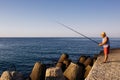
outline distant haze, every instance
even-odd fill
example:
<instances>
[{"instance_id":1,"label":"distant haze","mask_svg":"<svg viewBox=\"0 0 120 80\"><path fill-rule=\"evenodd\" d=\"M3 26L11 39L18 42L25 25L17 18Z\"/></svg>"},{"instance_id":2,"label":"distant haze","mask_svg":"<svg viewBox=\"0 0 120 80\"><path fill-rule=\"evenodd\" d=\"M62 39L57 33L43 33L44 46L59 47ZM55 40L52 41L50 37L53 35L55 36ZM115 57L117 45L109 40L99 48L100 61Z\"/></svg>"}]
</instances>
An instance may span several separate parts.
<instances>
[{"instance_id":1,"label":"distant haze","mask_svg":"<svg viewBox=\"0 0 120 80\"><path fill-rule=\"evenodd\" d=\"M120 0L0 0L0 37L77 37L81 36L71 31L56 23L56 21L60 21L60 22L65 24L87 36L92 37L100 37L100 33L104 31L111 37L120 37Z\"/></svg>"}]
</instances>

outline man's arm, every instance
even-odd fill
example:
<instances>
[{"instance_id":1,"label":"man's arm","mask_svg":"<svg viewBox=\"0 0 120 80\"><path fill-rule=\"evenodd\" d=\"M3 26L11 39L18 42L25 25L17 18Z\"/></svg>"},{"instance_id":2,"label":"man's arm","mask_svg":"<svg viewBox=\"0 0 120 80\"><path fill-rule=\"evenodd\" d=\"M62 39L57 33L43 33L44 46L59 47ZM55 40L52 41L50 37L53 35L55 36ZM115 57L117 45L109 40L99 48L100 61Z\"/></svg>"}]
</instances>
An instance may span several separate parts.
<instances>
[{"instance_id":1,"label":"man's arm","mask_svg":"<svg viewBox=\"0 0 120 80\"><path fill-rule=\"evenodd\" d=\"M108 39L107 36L104 41L105 42L100 43L99 46L102 46L107 43Z\"/></svg>"}]
</instances>

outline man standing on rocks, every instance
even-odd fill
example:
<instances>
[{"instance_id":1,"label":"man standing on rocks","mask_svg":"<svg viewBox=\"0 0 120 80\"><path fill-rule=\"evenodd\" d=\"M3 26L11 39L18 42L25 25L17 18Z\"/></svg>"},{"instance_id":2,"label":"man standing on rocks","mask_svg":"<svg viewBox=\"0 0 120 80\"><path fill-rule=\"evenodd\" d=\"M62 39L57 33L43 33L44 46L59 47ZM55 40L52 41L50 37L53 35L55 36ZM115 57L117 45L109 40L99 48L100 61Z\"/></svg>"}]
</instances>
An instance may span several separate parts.
<instances>
[{"instance_id":1,"label":"man standing on rocks","mask_svg":"<svg viewBox=\"0 0 120 80\"><path fill-rule=\"evenodd\" d=\"M109 38L107 37L105 32L102 32L101 35L102 39L103 38L101 43L99 43L99 46L103 46L104 54L105 57L104 58L103 64L104 63L108 62L107 61L110 48L110 45Z\"/></svg>"}]
</instances>

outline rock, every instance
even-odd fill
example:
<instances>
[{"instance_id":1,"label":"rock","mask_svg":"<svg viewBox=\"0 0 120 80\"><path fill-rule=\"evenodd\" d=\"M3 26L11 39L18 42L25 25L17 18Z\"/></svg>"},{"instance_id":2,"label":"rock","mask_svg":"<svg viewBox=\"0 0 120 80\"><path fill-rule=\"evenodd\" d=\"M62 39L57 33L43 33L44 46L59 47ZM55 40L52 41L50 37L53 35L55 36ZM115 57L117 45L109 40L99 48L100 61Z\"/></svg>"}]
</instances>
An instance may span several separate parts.
<instances>
[{"instance_id":1,"label":"rock","mask_svg":"<svg viewBox=\"0 0 120 80\"><path fill-rule=\"evenodd\" d=\"M69 59L67 59L63 61L63 64L65 64L66 68L69 66L72 61Z\"/></svg>"},{"instance_id":2,"label":"rock","mask_svg":"<svg viewBox=\"0 0 120 80\"><path fill-rule=\"evenodd\" d=\"M24 80L23 74L19 72L15 71L12 71L11 74L13 76L13 80Z\"/></svg>"},{"instance_id":3,"label":"rock","mask_svg":"<svg viewBox=\"0 0 120 80\"><path fill-rule=\"evenodd\" d=\"M24 80L24 79L23 75L19 72L15 71L7 71L3 72L3 74L1 75L1 79L0 80Z\"/></svg>"},{"instance_id":4,"label":"rock","mask_svg":"<svg viewBox=\"0 0 120 80\"><path fill-rule=\"evenodd\" d=\"M60 67L50 67L52 68L48 68L46 71L46 79L44 80L65 80L64 76L63 75L62 71Z\"/></svg>"},{"instance_id":5,"label":"rock","mask_svg":"<svg viewBox=\"0 0 120 80\"><path fill-rule=\"evenodd\" d=\"M63 53L65 54L62 54L58 61L58 62L62 62L70 57L68 56L70 55Z\"/></svg>"},{"instance_id":6,"label":"rock","mask_svg":"<svg viewBox=\"0 0 120 80\"><path fill-rule=\"evenodd\" d=\"M62 70L64 72L71 62L71 60L70 59L66 59L62 62L58 62L56 66L56 67L60 67Z\"/></svg>"},{"instance_id":7,"label":"rock","mask_svg":"<svg viewBox=\"0 0 120 80\"><path fill-rule=\"evenodd\" d=\"M12 77L9 71L4 71L1 76L1 80L12 80Z\"/></svg>"},{"instance_id":8,"label":"rock","mask_svg":"<svg viewBox=\"0 0 120 80\"><path fill-rule=\"evenodd\" d=\"M86 78L90 71L92 67L89 65L84 69L86 70L85 73L84 77Z\"/></svg>"},{"instance_id":9,"label":"rock","mask_svg":"<svg viewBox=\"0 0 120 80\"><path fill-rule=\"evenodd\" d=\"M93 66L96 61L96 59L93 59Z\"/></svg>"},{"instance_id":10,"label":"rock","mask_svg":"<svg viewBox=\"0 0 120 80\"><path fill-rule=\"evenodd\" d=\"M86 59L86 56L81 56L79 59L79 63L84 63Z\"/></svg>"},{"instance_id":11,"label":"rock","mask_svg":"<svg viewBox=\"0 0 120 80\"><path fill-rule=\"evenodd\" d=\"M56 67L60 67L62 69L63 73L66 68L66 66L63 62L63 61L67 60L69 56L67 55L69 54L62 54L58 61L58 64L57 62Z\"/></svg>"},{"instance_id":12,"label":"rock","mask_svg":"<svg viewBox=\"0 0 120 80\"><path fill-rule=\"evenodd\" d=\"M88 57L84 63L85 66L92 65L93 63L92 59L89 57Z\"/></svg>"},{"instance_id":13,"label":"rock","mask_svg":"<svg viewBox=\"0 0 120 80\"><path fill-rule=\"evenodd\" d=\"M57 63L56 67L60 67L62 70L64 72L66 68L66 65L62 62L58 62L60 63Z\"/></svg>"},{"instance_id":14,"label":"rock","mask_svg":"<svg viewBox=\"0 0 120 80\"><path fill-rule=\"evenodd\" d=\"M96 62L97 58L99 55L98 54L94 54L93 59L93 64Z\"/></svg>"},{"instance_id":15,"label":"rock","mask_svg":"<svg viewBox=\"0 0 120 80\"><path fill-rule=\"evenodd\" d=\"M94 54L93 59L96 59L97 61L97 57L100 56L98 54Z\"/></svg>"},{"instance_id":16,"label":"rock","mask_svg":"<svg viewBox=\"0 0 120 80\"><path fill-rule=\"evenodd\" d=\"M45 80L45 79L46 66L45 65L40 63L41 62L36 62L32 71L30 75L30 79L33 80Z\"/></svg>"},{"instance_id":17,"label":"rock","mask_svg":"<svg viewBox=\"0 0 120 80\"><path fill-rule=\"evenodd\" d=\"M66 70L65 69L64 76L65 76L67 80L83 80L83 76L81 76L81 70L83 69L80 69L79 65L76 64L71 62L71 63Z\"/></svg>"}]
</instances>

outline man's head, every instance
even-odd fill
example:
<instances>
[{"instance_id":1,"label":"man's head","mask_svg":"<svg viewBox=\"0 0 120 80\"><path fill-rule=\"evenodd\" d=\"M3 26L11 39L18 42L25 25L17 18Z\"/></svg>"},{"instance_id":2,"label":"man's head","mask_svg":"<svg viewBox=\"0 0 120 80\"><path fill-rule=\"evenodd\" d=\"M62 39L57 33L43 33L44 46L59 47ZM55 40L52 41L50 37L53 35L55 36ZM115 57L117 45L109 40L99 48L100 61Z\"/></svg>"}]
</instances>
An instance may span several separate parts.
<instances>
[{"instance_id":1,"label":"man's head","mask_svg":"<svg viewBox=\"0 0 120 80\"><path fill-rule=\"evenodd\" d=\"M103 33L102 31L101 36L103 39L106 35L106 33L104 32Z\"/></svg>"}]
</instances>

